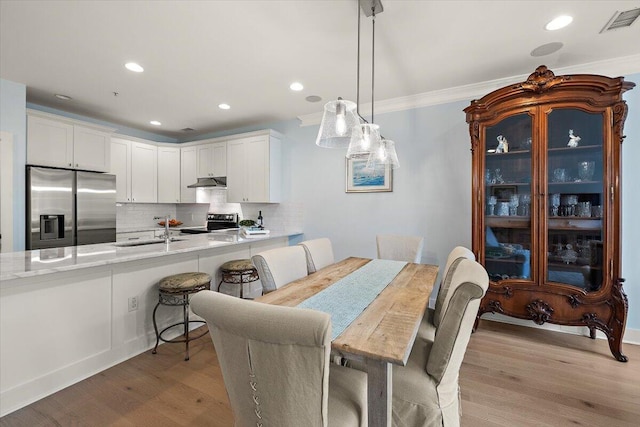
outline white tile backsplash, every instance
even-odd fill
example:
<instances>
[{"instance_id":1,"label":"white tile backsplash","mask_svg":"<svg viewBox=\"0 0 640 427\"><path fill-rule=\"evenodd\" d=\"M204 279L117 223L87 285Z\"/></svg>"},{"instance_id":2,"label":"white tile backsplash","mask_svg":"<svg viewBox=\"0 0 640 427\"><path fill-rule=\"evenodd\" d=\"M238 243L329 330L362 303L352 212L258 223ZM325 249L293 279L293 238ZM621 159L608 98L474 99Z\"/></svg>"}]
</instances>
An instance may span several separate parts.
<instances>
[{"instance_id":1,"label":"white tile backsplash","mask_svg":"<svg viewBox=\"0 0 640 427\"><path fill-rule=\"evenodd\" d=\"M183 222L183 226L204 226L206 222L206 216L207 212L220 213L238 213L240 219L250 219L257 220L259 211L262 211L265 227L273 232L302 231L303 221L303 207L301 203L285 202L277 204L227 203L226 199L227 193L226 189L208 188L199 188L196 193L197 203L182 204L122 203L117 204L117 231L141 229L157 226L158 220L152 219L157 216L163 217L168 214L173 218Z\"/></svg>"}]
</instances>

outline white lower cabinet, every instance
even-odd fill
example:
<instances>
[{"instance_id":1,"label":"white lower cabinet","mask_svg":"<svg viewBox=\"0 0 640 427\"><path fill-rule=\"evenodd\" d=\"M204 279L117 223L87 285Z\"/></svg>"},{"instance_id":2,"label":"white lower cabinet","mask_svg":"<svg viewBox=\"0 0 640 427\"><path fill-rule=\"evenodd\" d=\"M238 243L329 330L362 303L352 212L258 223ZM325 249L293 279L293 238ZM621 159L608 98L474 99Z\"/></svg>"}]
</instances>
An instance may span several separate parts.
<instances>
[{"instance_id":1,"label":"white lower cabinet","mask_svg":"<svg viewBox=\"0 0 640 427\"><path fill-rule=\"evenodd\" d=\"M157 178L158 194L157 199L158 203L179 203L181 191L181 167L180 148L176 147L159 146L157 151L158 155Z\"/></svg>"},{"instance_id":2,"label":"white lower cabinet","mask_svg":"<svg viewBox=\"0 0 640 427\"><path fill-rule=\"evenodd\" d=\"M266 134L234 139L227 142L227 201L241 203L278 203L281 199L281 137L273 131Z\"/></svg>"}]
</instances>

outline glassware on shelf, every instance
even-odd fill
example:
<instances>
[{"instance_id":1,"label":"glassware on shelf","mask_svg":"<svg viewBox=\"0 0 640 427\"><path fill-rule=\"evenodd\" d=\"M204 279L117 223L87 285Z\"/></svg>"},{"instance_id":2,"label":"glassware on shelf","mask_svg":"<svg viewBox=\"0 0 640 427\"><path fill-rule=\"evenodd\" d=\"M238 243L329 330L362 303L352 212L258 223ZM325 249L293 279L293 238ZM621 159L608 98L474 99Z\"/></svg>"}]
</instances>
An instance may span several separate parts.
<instances>
[{"instance_id":1,"label":"glassware on shelf","mask_svg":"<svg viewBox=\"0 0 640 427\"><path fill-rule=\"evenodd\" d=\"M577 252L573 250L573 248L571 244L567 244L565 250L561 251L560 252L560 257L562 261L566 264L570 264L576 262L578 258L578 254Z\"/></svg>"},{"instance_id":2,"label":"glassware on shelf","mask_svg":"<svg viewBox=\"0 0 640 427\"><path fill-rule=\"evenodd\" d=\"M561 198L560 216L576 216L576 207L578 203L578 195L563 195Z\"/></svg>"},{"instance_id":3,"label":"glassware on shelf","mask_svg":"<svg viewBox=\"0 0 640 427\"><path fill-rule=\"evenodd\" d=\"M559 193L555 193L550 195L551 216L558 216L558 209L560 205L560 195Z\"/></svg>"},{"instance_id":4,"label":"glassware on shelf","mask_svg":"<svg viewBox=\"0 0 640 427\"><path fill-rule=\"evenodd\" d=\"M530 194L521 194L520 197L521 214L526 217L530 216L530 212L531 196Z\"/></svg>"},{"instance_id":5,"label":"glassware on shelf","mask_svg":"<svg viewBox=\"0 0 640 427\"><path fill-rule=\"evenodd\" d=\"M591 206L591 216L595 218L601 218L603 214L603 210L601 205Z\"/></svg>"},{"instance_id":6,"label":"glassware on shelf","mask_svg":"<svg viewBox=\"0 0 640 427\"><path fill-rule=\"evenodd\" d=\"M514 194L510 196L509 203L509 215L512 216L516 216L517 214L517 209L519 205L519 196L516 194Z\"/></svg>"},{"instance_id":7,"label":"glassware on shelf","mask_svg":"<svg viewBox=\"0 0 640 427\"><path fill-rule=\"evenodd\" d=\"M487 215L491 215L491 216L495 215L495 206L497 203L497 197L495 196L489 196L487 203L488 206Z\"/></svg>"},{"instance_id":8,"label":"glassware on shelf","mask_svg":"<svg viewBox=\"0 0 640 427\"><path fill-rule=\"evenodd\" d=\"M496 179L492 178L492 173L490 169L486 169L485 172L485 183L486 185L491 184L495 184L495 180Z\"/></svg>"},{"instance_id":9,"label":"glassware on shelf","mask_svg":"<svg viewBox=\"0 0 640 427\"><path fill-rule=\"evenodd\" d=\"M593 178L595 170L595 161L581 161L578 166L578 176L581 181L591 181Z\"/></svg>"},{"instance_id":10,"label":"glassware on shelf","mask_svg":"<svg viewBox=\"0 0 640 427\"><path fill-rule=\"evenodd\" d=\"M587 217L591 217L591 204L588 200L584 202L580 202L577 204L576 211L576 216L584 218Z\"/></svg>"},{"instance_id":11,"label":"glassware on shelf","mask_svg":"<svg viewBox=\"0 0 640 427\"><path fill-rule=\"evenodd\" d=\"M498 204L498 208L497 215L500 216L509 216L510 210L509 202L499 202Z\"/></svg>"},{"instance_id":12,"label":"glassware on shelf","mask_svg":"<svg viewBox=\"0 0 640 427\"><path fill-rule=\"evenodd\" d=\"M564 168L555 168L553 172L553 182L567 182L568 180L567 170Z\"/></svg>"},{"instance_id":13,"label":"glassware on shelf","mask_svg":"<svg viewBox=\"0 0 640 427\"><path fill-rule=\"evenodd\" d=\"M494 176L495 183L501 184L505 183L504 179L503 178L502 173L500 168L496 168L498 169L495 169Z\"/></svg>"}]
</instances>

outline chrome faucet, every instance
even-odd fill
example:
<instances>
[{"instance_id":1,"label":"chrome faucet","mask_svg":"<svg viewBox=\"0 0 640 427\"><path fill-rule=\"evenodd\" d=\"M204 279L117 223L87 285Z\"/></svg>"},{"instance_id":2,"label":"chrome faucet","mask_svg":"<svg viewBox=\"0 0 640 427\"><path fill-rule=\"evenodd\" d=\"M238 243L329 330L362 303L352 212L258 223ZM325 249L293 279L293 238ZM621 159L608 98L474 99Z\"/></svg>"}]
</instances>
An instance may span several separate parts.
<instances>
[{"instance_id":1,"label":"chrome faucet","mask_svg":"<svg viewBox=\"0 0 640 427\"><path fill-rule=\"evenodd\" d=\"M164 238L165 243L168 244L170 241L169 225L170 219L170 215L166 215L164 218L165 226L165 234L159 237ZM163 217L157 216L153 218L155 219L153 220L163 219Z\"/></svg>"}]
</instances>

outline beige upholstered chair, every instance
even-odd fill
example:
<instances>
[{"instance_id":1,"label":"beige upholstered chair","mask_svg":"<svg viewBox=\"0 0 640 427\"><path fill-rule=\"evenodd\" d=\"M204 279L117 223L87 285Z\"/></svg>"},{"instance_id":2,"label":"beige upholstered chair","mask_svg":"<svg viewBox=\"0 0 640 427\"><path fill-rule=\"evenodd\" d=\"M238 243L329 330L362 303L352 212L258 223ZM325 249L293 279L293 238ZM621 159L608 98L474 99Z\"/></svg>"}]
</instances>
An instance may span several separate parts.
<instances>
[{"instance_id":1,"label":"beige upholstered chair","mask_svg":"<svg viewBox=\"0 0 640 427\"><path fill-rule=\"evenodd\" d=\"M481 299L484 295L488 286L488 276L485 269L475 261L459 257L452 266L450 284L442 308L443 314L436 331L433 341L417 339L405 366L393 366L393 425L398 426L430 426L447 427L460 425L458 374L469 340Z\"/></svg>"},{"instance_id":2,"label":"beige upholstered chair","mask_svg":"<svg viewBox=\"0 0 640 427\"><path fill-rule=\"evenodd\" d=\"M306 254L308 274L310 274L335 262L331 241L327 238L318 238L320 239L309 240L299 243L304 249Z\"/></svg>"},{"instance_id":3,"label":"beige upholstered chair","mask_svg":"<svg viewBox=\"0 0 640 427\"><path fill-rule=\"evenodd\" d=\"M257 269L263 288L263 293L271 292L284 285L307 275L307 262L305 252L302 246L296 245L268 250L257 254L252 257L252 260Z\"/></svg>"},{"instance_id":4,"label":"beige upholstered chair","mask_svg":"<svg viewBox=\"0 0 640 427\"><path fill-rule=\"evenodd\" d=\"M191 301L192 311L206 320L214 345L235 420L235 427L250 426L308 427L315 426L367 426L367 379L365 373L340 366L328 364L331 345L331 322L328 314L312 310L269 305L240 299L210 291L196 294Z\"/></svg>"},{"instance_id":5,"label":"beige upholstered chair","mask_svg":"<svg viewBox=\"0 0 640 427\"><path fill-rule=\"evenodd\" d=\"M377 249L377 254L379 259L385 259L403 261L416 263L420 263L424 244L424 238L415 236L389 235L376 235Z\"/></svg>"},{"instance_id":6,"label":"beige upholstered chair","mask_svg":"<svg viewBox=\"0 0 640 427\"><path fill-rule=\"evenodd\" d=\"M434 309L428 308L423 318L417 334L417 339L425 339L433 341L435 335L435 331L443 316L446 308L443 308L448 290L450 288L452 267L456 260L466 258L464 259L476 260L473 252L467 248L458 245L449 253L438 291Z\"/></svg>"}]
</instances>

